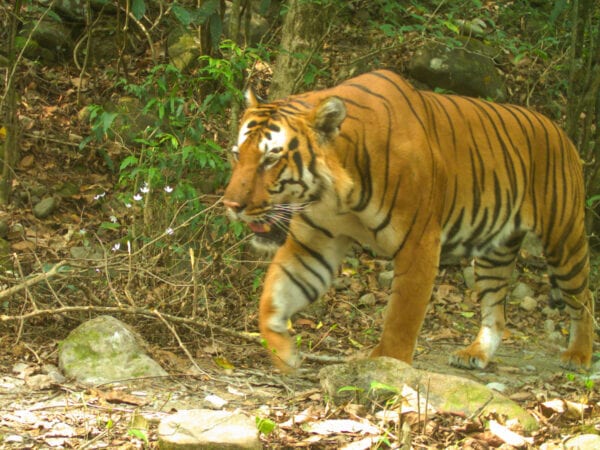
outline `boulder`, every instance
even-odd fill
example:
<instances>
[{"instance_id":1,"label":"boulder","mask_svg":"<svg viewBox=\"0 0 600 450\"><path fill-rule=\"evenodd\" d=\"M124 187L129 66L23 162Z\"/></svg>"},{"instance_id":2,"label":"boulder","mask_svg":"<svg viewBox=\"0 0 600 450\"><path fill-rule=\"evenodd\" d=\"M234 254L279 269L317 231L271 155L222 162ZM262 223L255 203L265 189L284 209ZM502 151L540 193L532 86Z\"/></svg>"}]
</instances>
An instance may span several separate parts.
<instances>
[{"instance_id":1,"label":"boulder","mask_svg":"<svg viewBox=\"0 0 600 450\"><path fill-rule=\"evenodd\" d=\"M161 376L169 375L160 366L145 353L142 338L122 322L110 316L100 316L82 324L71 332L65 340L61 342L58 353L59 365L65 375L85 384L99 384L138 377Z\"/></svg>"},{"instance_id":2,"label":"boulder","mask_svg":"<svg viewBox=\"0 0 600 450\"><path fill-rule=\"evenodd\" d=\"M262 445L259 440L258 433L254 418L249 417L244 414L225 411L219 411L199 409L195 410L182 410L163 419L158 426L159 448L165 450L220 449L261 449Z\"/></svg>"},{"instance_id":3,"label":"boulder","mask_svg":"<svg viewBox=\"0 0 600 450\"><path fill-rule=\"evenodd\" d=\"M452 412L467 416L489 414L493 412L519 421L525 430L530 431L538 428L537 421L519 405L500 393L472 380L452 375L435 373L413 368L408 364L392 358L383 357L373 359L357 360L342 364L325 367L320 372L321 386L334 404L341 405L349 402L363 404L384 404L407 387L417 392L421 399L427 398L428 406L440 411ZM388 386L389 390L373 389L374 383L378 386Z\"/></svg>"},{"instance_id":4,"label":"boulder","mask_svg":"<svg viewBox=\"0 0 600 450\"><path fill-rule=\"evenodd\" d=\"M47 197L34 205L33 209L33 213L36 218L41 219L46 218L52 214L58 205L58 200L54 197Z\"/></svg>"},{"instance_id":5,"label":"boulder","mask_svg":"<svg viewBox=\"0 0 600 450\"><path fill-rule=\"evenodd\" d=\"M594 434L585 434L577 436L568 439L564 444L564 449L583 450L591 450L600 448L600 435Z\"/></svg>"},{"instance_id":6,"label":"boulder","mask_svg":"<svg viewBox=\"0 0 600 450\"><path fill-rule=\"evenodd\" d=\"M478 49L473 51L474 43L468 44L463 47L450 47L437 43L429 43L417 50L409 64L409 71L412 77L433 89L440 88L454 92L461 95L486 98L501 102L506 101L507 95L502 79L498 73L492 58L484 54ZM478 46L485 45L472 39L470 42L478 42Z\"/></svg>"}]
</instances>

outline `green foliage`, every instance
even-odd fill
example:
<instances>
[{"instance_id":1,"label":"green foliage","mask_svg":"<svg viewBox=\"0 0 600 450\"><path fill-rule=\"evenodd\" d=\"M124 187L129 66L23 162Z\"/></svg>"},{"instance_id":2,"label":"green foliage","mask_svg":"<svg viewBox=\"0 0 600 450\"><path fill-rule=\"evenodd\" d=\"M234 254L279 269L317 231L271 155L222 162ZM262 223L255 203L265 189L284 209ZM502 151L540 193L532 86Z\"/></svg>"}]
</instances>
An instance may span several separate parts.
<instances>
[{"instance_id":1,"label":"green foliage","mask_svg":"<svg viewBox=\"0 0 600 450\"><path fill-rule=\"evenodd\" d=\"M125 226L126 218L114 216L100 225L100 229L121 233L125 242L159 231L169 236L181 224L209 226L212 236L221 235L230 227L238 238L244 231L239 223L230 224L222 216L213 216L208 224L200 213L205 207L202 201L202 194L212 193L217 186L222 186L229 175L225 152L221 146L223 129L222 124L227 122L231 103L242 101L241 87L243 83L243 72L261 55L258 49L243 50L232 42L224 41L221 47L223 58L200 57L200 69L194 74L186 74L170 64L154 66L139 83L131 83L124 79L117 80L117 86L123 93L117 105L93 105L88 108L91 132L82 144L82 148L91 142L99 144L99 153L103 155L108 168L117 173L120 200L129 210L128 216L139 214L144 219L142 235ZM118 153L118 159L111 155L110 149L115 141L124 142L122 148L126 153Z\"/></svg>"},{"instance_id":2,"label":"green foliage","mask_svg":"<svg viewBox=\"0 0 600 450\"><path fill-rule=\"evenodd\" d=\"M257 416L255 419L256 421L256 425L258 430L261 434L268 435L272 433L276 428L276 423L271 420L267 418L262 418Z\"/></svg>"},{"instance_id":3,"label":"green foliage","mask_svg":"<svg viewBox=\"0 0 600 450\"><path fill-rule=\"evenodd\" d=\"M134 428L132 428L128 430L128 435L136 438L142 441L148 446L149 442L146 430Z\"/></svg>"}]
</instances>

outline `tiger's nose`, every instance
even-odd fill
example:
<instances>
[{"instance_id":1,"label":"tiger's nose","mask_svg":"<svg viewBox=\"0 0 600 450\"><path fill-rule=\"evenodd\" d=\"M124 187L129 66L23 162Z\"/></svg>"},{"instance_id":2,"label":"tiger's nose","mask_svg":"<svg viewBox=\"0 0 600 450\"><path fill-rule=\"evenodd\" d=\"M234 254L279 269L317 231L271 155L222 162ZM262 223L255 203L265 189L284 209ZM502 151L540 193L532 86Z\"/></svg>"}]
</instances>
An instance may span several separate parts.
<instances>
[{"instance_id":1,"label":"tiger's nose","mask_svg":"<svg viewBox=\"0 0 600 450\"><path fill-rule=\"evenodd\" d=\"M224 199L223 203L225 207L230 209L235 212L239 212L245 207L238 202L233 201Z\"/></svg>"}]
</instances>

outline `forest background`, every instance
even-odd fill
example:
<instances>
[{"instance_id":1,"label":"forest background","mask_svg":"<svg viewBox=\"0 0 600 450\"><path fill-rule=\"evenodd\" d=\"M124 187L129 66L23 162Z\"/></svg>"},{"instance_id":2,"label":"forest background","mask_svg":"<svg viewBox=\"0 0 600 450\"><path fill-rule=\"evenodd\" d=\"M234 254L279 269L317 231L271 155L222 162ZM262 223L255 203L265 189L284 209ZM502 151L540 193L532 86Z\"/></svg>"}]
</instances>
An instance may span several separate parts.
<instances>
[{"instance_id":1,"label":"forest background","mask_svg":"<svg viewBox=\"0 0 600 450\"><path fill-rule=\"evenodd\" d=\"M486 59L503 82L503 101L542 111L562 126L578 147L585 169L587 222L593 254L594 288L598 283L598 250L600 231L600 5L595 0L456 0L287 0L177 0L16 0L0 2L0 71L3 83L0 101L0 268L0 342L14 350L4 356L11 361L34 348L37 357L49 356L66 331L96 314L108 313L128 318L151 344L190 356L219 333L233 340L256 328L256 306L266 262L248 252L245 227L227 220L218 201L229 175L228 150L235 138L245 90L251 86L267 99L334 85L350 77L380 67L393 68L423 88L452 93L452 86L428 85L411 77L414 57L422 49L441 44L448 51L464 49ZM370 255L358 255L346 262L344 276L372 273L379 262ZM363 330L349 347L368 346L376 340L378 323L366 319L355 325ZM219 350L217 364L252 364L253 355ZM326 328L329 334L353 327L338 316ZM318 340L309 326L299 344L311 349Z\"/></svg>"}]
</instances>

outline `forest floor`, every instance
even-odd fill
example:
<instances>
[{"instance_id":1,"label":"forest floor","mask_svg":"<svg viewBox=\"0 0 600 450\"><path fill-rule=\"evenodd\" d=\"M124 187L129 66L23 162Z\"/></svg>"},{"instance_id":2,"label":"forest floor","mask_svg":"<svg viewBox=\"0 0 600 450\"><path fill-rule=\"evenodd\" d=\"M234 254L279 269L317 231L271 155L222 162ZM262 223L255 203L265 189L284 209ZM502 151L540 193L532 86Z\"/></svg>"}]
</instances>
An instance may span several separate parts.
<instances>
[{"instance_id":1,"label":"forest floor","mask_svg":"<svg viewBox=\"0 0 600 450\"><path fill-rule=\"evenodd\" d=\"M256 277L250 269L225 267L205 276L205 284L238 278L238 283L223 290L223 295L195 308L163 270L150 273L157 261L115 256L100 226L113 212L110 202L99 203L98 195L118 191L115 175L105 167L105 155L79 150L78 145L90 128L79 120L80 74L65 66L46 70L31 63L19 80L22 105L21 154L15 168L14 201L0 216L8 225L14 275L1 275L2 289L22 285L27 276L42 272L43 268L63 260L79 268L74 277L64 273L53 279L43 279L1 299L0 346L0 435L4 440L1 448L157 448L157 420L175 410L204 407L209 393L227 401L226 409L238 409L278 424L273 432L261 436L265 448L339 448L354 442L360 448L365 435L347 430L316 434L300 424L339 418L358 419L354 406L330 408L319 386L318 371L325 363L308 358L296 376L283 376L274 370L261 346L240 334L256 331ZM461 275L467 261L442 269L418 345L414 365L418 368L468 377L483 383L501 383L507 395L539 418L540 427L529 447L561 448L561 443L572 435L600 432L600 397L598 381L562 370L558 364L559 346L548 340L548 315L544 309L548 288L542 268L520 263L520 279L532 288L538 307L524 312L516 300L508 309L509 329L494 362L484 371L462 371L447 365L448 354L468 343L478 333L479 311ZM148 351L172 375L162 378L129 381L90 388L67 381L43 386L27 383L27 378L44 371L45 364L58 365L56 349L62 339L82 321L108 311L130 324L149 342ZM388 291L378 286L377 275L386 265L366 253L358 253L351 264L345 264L335 288L293 322L304 353L341 359L368 351L379 335ZM512 448L484 427L488 418L442 414L408 418L412 448ZM77 264L69 249L82 243L82 230L86 230L105 251L99 262ZM62 194L58 209L48 219L39 220L32 215L32 197L52 195L75 187L74 193ZM182 317L203 317L202 326L152 318L155 307ZM398 447L403 439L397 424L384 425L390 445ZM96 97L87 100L99 102L103 91L98 84L104 75L100 69L86 80L96 80ZM566 335L567 320L552 317L552 330ZM361 411L360 418L379 424L372 411ZM368 292L375 294L368 303L359 299ZM198 367L191 369L190 355ZM115 302L115 292L123 303Z\"/></svg>"},{"instance_id":2,"label":"forest floor","mask_svg":"<svg viewBox=\"0 0 600 450\"><path fill-rule=\"evenodd\" d=\"M487 416L468 417L441 413L428 417L407 414L404 420L409 424L410 438L405 437L397 424L384 422L375 417L375 412L352 404L337 408L329 405L320 387L318 373L325 364L307 360L296 375L284 376L274 371L261 346L215 333L211 336L191 329L194 339L182 331L180 335L194 354L195 368L176 345L150 345L149 352L172 374L167 377L133 380L91 387L67 381L37 386L33 379L48 364L56 365L56 350L60 337L69 331L67 326L59 333L48 320L33 326L24 322L22 335L16 344L14 335L1 336L6 349L0 358L0 433L4 440L3 448L157 448L157 422L170 413L187 409L214 408L215 398L225 401L225 410L240 410L251 416L267 419L277 425L272 433L260 435L265 448L302 448L335 449L354 444L356 448L376 448L399 447L401 442L410 442L413 448L513 448L486 429ZM571 436L600 431L600 397L597 387L585 376L566 372L558 366L557 346L547 344L543 327L545 317L540 311L524 314L513 307L509 333L490 367L483 371L468 371L452 368L447 363L447 355L476 333L476 320L459 313L457 298L465 292L456 288L450 296L435 296L419 342L415 367L430 371L468 377L484 384L495 383L505 387L504 393L525 408L539 420L540 430L521 434L532 438L527 448L563 448L562 443ZM325 301L335 313L325 318L319 311L309 311L296 321L296 330L304 336L325 343L311 354L334 355L341 359L360 354L349 337L358 333L363 320L350 319L344 294L331 293ZM333 419L345 419L377 425L385 439L379 444L364 443L367 437L362 432L347 430L311 431L310 425ZM325 322L331 333L316 332L312 324ZM146 336L145 327L128 316L128 322ZM372 308L364 308L361 314L379 316ZM449 317L453 324L449 327L444 323ZM505 422L511 418L494 418Z\"/></svg>"}]
</instances>

